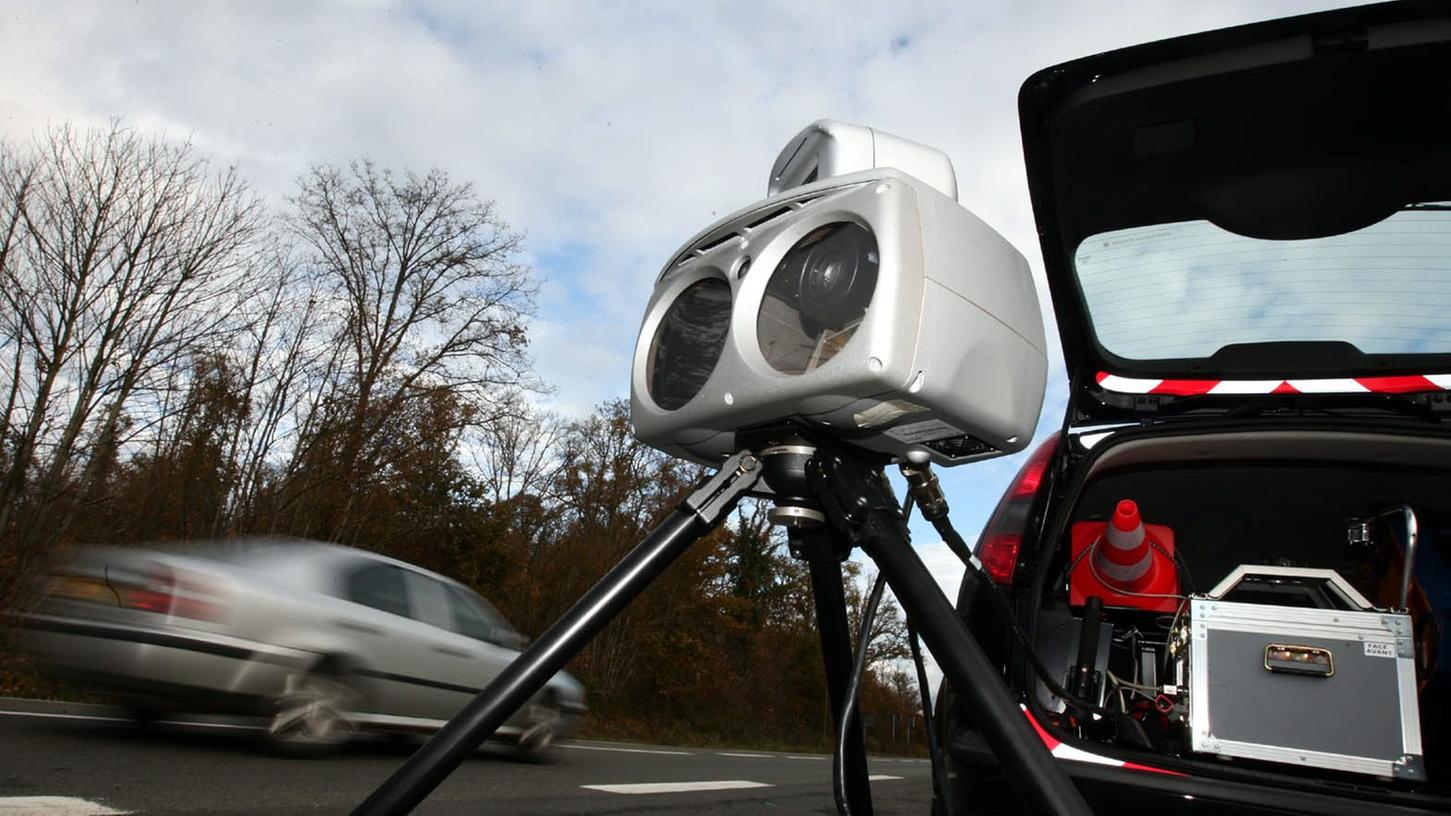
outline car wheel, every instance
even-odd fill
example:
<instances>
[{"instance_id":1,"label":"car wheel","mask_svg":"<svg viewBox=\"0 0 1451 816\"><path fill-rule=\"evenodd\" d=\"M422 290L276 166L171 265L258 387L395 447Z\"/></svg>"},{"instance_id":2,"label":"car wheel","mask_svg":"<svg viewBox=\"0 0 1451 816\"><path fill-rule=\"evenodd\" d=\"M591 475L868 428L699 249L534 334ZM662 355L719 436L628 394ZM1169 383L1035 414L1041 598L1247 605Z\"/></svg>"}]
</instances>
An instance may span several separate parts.
<instances>
[{"instance_id":1,"label":"car wheel","mask_svg":"<svg viewBox=\"0 0 1451 816\"><path fill-rule=\"evenodd\" d=\"M562 716L559 710L550 704L531 705L529 719L524 731L519 738L517 750L519 758L532 762L543 762L549 760L553 755L556 742L562 723Z\"/></svg>"},{"instance_id":2,"label":"car wheel","mask_svg":"<svg viewBox=\"0 0 1451 816\"><path fill-rule=\"evenodd\" d=\"M273 748L284 755L300 757L317 757L330 752L349 740L356 733L356 727L350 717L359 697L336 672L316 671L288 678L287 687L274 703L268 730L268 739Z\"/></svg>"}]
</instances>

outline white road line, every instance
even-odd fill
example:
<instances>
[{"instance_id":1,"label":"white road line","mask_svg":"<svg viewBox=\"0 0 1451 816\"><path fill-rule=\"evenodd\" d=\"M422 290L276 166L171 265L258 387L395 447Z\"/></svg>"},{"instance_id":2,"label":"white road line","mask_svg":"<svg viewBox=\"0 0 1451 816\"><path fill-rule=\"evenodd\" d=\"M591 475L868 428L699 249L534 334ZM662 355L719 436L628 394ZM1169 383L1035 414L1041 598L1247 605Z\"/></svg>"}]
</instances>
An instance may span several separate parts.
<instances>
[{"instance_id":1,"label":"white road line","mask_svg":"<svg viewBox=\"0 0 1451 816\"><path fill-rule=\"evenodd\" d=\"M65 719L102 722L131 723L137 722L134 718L40 712L10 711L0 710L0 715L40 718ZM156 721L158 725L253 731L261 729L257 726L251 726L238 724L175 720Z\"/></svg>"},{"instance_id":2,"label":"white road line","mask_svg":"<svg viewBox=\"0 0 1451 816\"><path fill-rule=\"evenodd\" d=\"M820 756L787 755L786 759L803 760L814 760L825 761L830 757Z\"/></svg>"},{"instance_id":3,"label":"white road line","mask_svg":"<svg viewBox=\"0 0 1451 816\"><path fill-rule=\"evenodd\" d=\"M581 785L582 788L617 794L651 794L726 790L771 787L771 784L744 780L721 780L715 781L660 783Z\"/></svg>"},{"instance_id":4,"label":"white road line","mask_svg":"<svg viewBox=\"0 0 1451 816\"><path fill-rule=\"evenodd\" d=\"M0 797L0 816L117 816L128 812L113 809L98 803L79 798L55 796L32 796L30 797Z\"/></svg>"},{"instance_id":5,"label":"white road line","mask_svg":"<svg viewBox=\"0 0 1451 816\"><path fill-rule=\"evenodd\" d=\"M84 715L53 713L14 711L0 711L0 715L44 718L67 719L85 720L105 722L130 722L129 718L115 717L105 717L90 715Z\"/></svg>"},{"instance_id":6,"label":"white road line","mask_svg":"<svg viewBox=\"0 0 1451 816\"><path fill-rule=\"evenodd\" d=\"M759 753L744 753L722 752L718 752L717 755L727 757L754 758L776 758L776 755Z\"/></svg>"},{"instance_id":7,"label":"white road line","mask_svg":"<svg viewBox=\"0 0 1451 816\"><path fill-rule=\"evenodd\" d=\"M260 726L251 726L238 724L185 721L163 720L158 722L159 725L193 728L208 728L228 730L255 731L267 730Z\"/></svg>"},{"instance_id":8,"label":"white road line","mask_svg":"<svg viewBox=\"0 0 1451 816\"><path fill-rule=\"evenodd\" d=\"M584 750L664 755L674 755L689 756L694 754L684 751L661 750L630 748L612 747L575 744L564 744L557 746L562 748Z\"/></svg>"},{"instance_id":9,"label":"white road line","mask_svg":"<svg viewBox=\"0 0 1451 816\"><path fill-rule=\"evenodd\" d=\"M868 776L869 781L878 781L901 780L905 777L900 776L881 774L874 774Z\"/></svg>"}]
</instances>

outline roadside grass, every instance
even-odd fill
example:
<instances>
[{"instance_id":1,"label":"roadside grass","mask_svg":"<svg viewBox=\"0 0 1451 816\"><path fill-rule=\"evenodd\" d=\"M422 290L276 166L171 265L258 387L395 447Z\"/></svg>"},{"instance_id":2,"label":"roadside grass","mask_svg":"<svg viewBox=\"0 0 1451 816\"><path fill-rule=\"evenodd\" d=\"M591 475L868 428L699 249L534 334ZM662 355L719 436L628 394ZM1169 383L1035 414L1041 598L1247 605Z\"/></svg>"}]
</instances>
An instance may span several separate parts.
<instances>
[{"instance_id":1,"label":"roadside grass","mask_svg":"<svg viewBox=\"0 0 1451 816\"><path fill-rule=\"evenodd\" d=\"M0 696L56 700L71 699L63 696L66 692L57 684L42 677L35 668L31 659L26 655L15 652L9 649L2 649L0 653Z\"/></svg>"},{"instance_id":2,"label":"roadside grass","mask_svg":"<svg viewBox=\"0 0 1451 816\"><path fill-rule=\"evenodd\" d=\"M104 703L104 698L69 687L64 684L45 677L39 672L30 656L14 648L13 642L0 642L0 697L9 697L79 703Z\"/></svg>"}]
</instances>

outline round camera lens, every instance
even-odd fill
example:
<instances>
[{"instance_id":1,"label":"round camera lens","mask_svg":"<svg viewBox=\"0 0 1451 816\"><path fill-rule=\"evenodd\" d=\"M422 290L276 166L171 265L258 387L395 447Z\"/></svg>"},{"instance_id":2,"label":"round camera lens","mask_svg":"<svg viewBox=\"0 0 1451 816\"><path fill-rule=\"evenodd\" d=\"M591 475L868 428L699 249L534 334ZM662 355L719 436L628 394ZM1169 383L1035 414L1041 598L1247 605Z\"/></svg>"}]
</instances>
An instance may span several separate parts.
<instances>
[{"instance_id":1,"label":"round camera lens","mask_svg":"<svg viewBox=\"0 0 1451 816\"><path fill-rule=\"evenodd\" d=\"M864 317L872 299L878 278L879 256L876 240L870 230L856 223L838 222L817 228L797 242L781 260L771 278L758 316L757 331L761 352L775 369L798 375L825 363L844 347Z\"/></svg>"},{"instance_id":2,"label":"round camera lens","mask_svg":"<svg viewBox=\"0 0 1451 816\"><path fill-rule=\"evenodd\" d=\"M858 273L866 258L855 235L842 231L813 247L805 260L800 287L800 300L802 311L810 320L824 328L839 329L851 321L859 319L864 309L863 295L869 299L871 293L862 286Z\"/></svg>"},{"instance_id":3,"label":"round camera lens","mask_svg":"<svg viewBox=\"0 0 1451 816\"><path fill-rule=\"evenodd\" d=\"M680 293L664 315L654 337L647 361L646 373L647 387L653 402L667 410L678 409L697 395L714 369L723 349L729 325L732 303L729 285L720 278L707 278L692 284Z\"/></svg>"},{"instance_id":4,"label":"round camera lens","mask_svg":"<svg viewBox=\"0 0 1451 816\"><path fill-rule=\"evenodd\" d=\"M825 233L812 243L807 243L816 233L801 242L807 245L799 286L799 306L810 333L818 331L839 331L861 319L873 292L876 278L877 256L875 242L870 232L855 224L835 224L816 232Z\"/></svg>"}]
</instances>

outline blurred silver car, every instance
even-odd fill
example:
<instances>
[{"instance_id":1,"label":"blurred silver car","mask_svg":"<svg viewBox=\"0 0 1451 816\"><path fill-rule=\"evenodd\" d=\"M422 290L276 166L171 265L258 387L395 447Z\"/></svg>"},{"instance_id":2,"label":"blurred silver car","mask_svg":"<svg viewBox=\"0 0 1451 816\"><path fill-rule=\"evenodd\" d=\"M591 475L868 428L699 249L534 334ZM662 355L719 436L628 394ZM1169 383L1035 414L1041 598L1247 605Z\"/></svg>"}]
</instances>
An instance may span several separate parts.
<instances>
[{"instance_id":1,"label":"blurred silver car","mask_svg":"<svg viewBox=\"0 0 1451 816\"><path fill-rule=\"evenodd\" d=\"M28 647L46 673L111 695L145 718L181 710L265 715L272 743L292 753L313 754L342 743L360 729L398 732L435 730L459 710L517 656L525 641L486 600L457 582L403 562L356 549L314 542L252 540L174 549L89 548L49 577L44 601L26 620ZM495 736L514 742L526 756L539 757L578 727L586 710L582 684L561 672Z\"/></svg>"}]
</instances>

